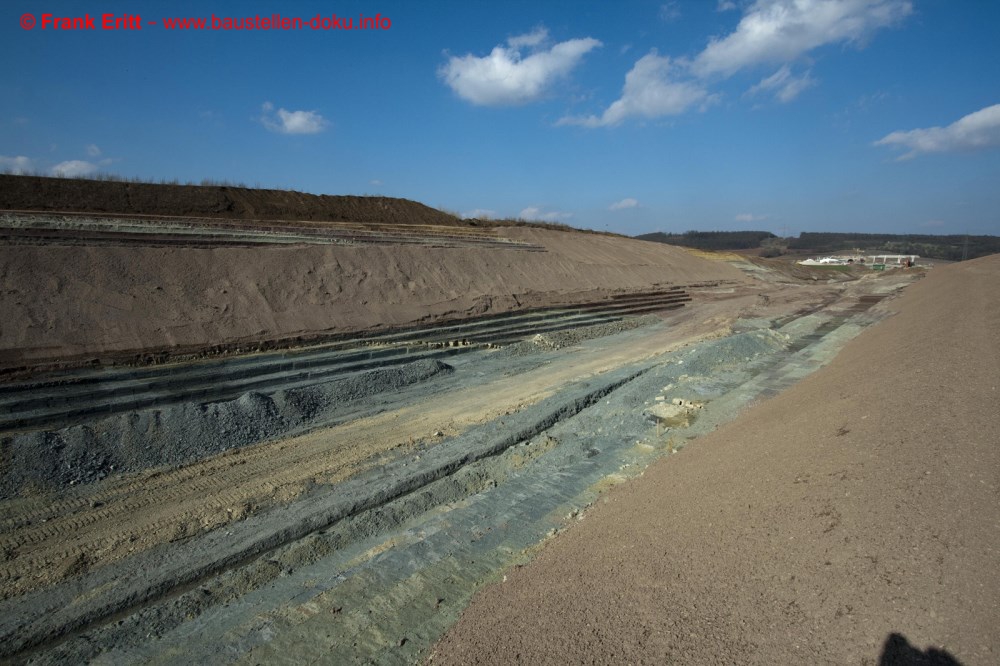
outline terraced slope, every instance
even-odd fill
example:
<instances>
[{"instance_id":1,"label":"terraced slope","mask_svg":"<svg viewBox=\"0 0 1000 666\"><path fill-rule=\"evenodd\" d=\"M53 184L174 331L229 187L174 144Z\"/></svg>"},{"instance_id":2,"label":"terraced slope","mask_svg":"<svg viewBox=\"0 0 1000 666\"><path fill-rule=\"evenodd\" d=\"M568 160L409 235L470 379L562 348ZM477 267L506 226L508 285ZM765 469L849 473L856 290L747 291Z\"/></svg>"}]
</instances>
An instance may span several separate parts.
<instances>
[{"instance_id":1,"label":"terraced slope","mask_svg":"<svg viewBox=\"0 0 1000 666\"><path fill-rule=\"evenodd\" d=\"M702 282L747 283L748 277L727 263L709 261L665 245L599 235L520 228L496 229L496 236L512 240L503 250L492 246L437 247L432 244L370 244L360 245L272 244L248 247L163 247L50 243L45 245L0 244L0 307L8 321L0 330L0 370L112 361L133 361L169 355L260 349L310 342L330 336L431 324L468 317L598 301L613 295Z\"/></svg>"}]
</instances>

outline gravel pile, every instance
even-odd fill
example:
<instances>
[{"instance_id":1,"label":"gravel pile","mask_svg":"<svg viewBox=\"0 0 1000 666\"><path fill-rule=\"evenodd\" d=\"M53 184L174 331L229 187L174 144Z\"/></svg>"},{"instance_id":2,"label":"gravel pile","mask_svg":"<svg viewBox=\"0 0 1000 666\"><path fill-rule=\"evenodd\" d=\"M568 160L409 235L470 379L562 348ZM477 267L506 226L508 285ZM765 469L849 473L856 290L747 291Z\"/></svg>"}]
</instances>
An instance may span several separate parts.
<instances>
[{"instance_id":1,"label":"gravel pile","mask_svg":"<svg viewBox=\"0 0 1000 666\"><path fill-rule=\"evenodd\" d=\"M117 415L94 422L53 431L37 431L0 438L3 464L0 470L0 500L19 495L96 482L111 474L133 472L164 465L179 465L229 449L243 447L277 437L295 428L305 426L352 402L414 384L451 371L451 366L436 360L423 360L404 365L376 370L334 381L267 394L249 392L234 400L204 404L190 403Z\"/></svg>"},{"instance_id":2,"label":"gravel pile","mask_svg":"<svg viewBox=\"0 0 1000 666\"><path fill-rule=\"evenodd\" d=\"M682 360L687 373L692 375L699 374L707 374L730 367L742 366L786 348L788 341L787 336L771 330L757 330L737 334L718 340L712 344L699 347Z\"/></svg>"},{"instance_id":3,"label":"gravel pile","mask_svg":"<svg viewBox=\"0 0 1000 666\"><path fill-rule=\"evenodd\" d=\"M590 339L604 337L641 327L659 323L661 319L657 315L646 315L637 317L629 317L616 321L588 326L538 334L529 339L508 346L503 353L513 356L524 356L544 351L556 350L566 347L570 347Z\"/></svg>"}]
</instances>

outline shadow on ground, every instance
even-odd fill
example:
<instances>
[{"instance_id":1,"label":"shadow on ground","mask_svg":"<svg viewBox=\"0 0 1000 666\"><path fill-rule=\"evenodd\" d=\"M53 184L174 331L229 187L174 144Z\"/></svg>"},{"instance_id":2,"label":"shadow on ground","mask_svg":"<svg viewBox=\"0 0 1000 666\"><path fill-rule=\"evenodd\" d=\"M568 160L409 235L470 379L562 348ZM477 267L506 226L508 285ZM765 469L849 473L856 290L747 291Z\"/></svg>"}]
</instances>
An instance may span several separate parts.
<instances>
[{"instance_id":1,"label":"shadow on ground","mask_svg":"<svg viewBox=\"0 0 1000 666\"><path fill-rule=\"evenodd\" d=\"M945 650L929 647L924 651L910 644L908 640L902 635L897 633L890 633L886 640L877 666L962 666L961 662Z\"/></svg>"}]
</instances>

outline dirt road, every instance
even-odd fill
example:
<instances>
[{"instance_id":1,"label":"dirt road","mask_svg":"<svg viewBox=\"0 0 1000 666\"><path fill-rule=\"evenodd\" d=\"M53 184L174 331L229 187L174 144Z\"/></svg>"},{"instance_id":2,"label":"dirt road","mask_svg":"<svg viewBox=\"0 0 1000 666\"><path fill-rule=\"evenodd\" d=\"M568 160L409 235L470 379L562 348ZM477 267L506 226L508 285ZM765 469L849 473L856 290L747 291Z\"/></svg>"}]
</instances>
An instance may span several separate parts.
<instances>
[{"instance_id":1,"label":"dirt road","mask_svg":"<svg viewBox=\"0 0 1000 666\"><path fill-rule=\"evenodd\" d=\"M539 663L787 663L932 663L995 664L1000 658L1000 454L1000 257L995 256L934 270L893 304L898 314L859 336L826 368L671 457L654 464L640 480L616 488L579 523L546 546L537 559L482 592L430 655L431 664ZM912 661L923 655L939 661Z\"/></svg>"}]
</instances>

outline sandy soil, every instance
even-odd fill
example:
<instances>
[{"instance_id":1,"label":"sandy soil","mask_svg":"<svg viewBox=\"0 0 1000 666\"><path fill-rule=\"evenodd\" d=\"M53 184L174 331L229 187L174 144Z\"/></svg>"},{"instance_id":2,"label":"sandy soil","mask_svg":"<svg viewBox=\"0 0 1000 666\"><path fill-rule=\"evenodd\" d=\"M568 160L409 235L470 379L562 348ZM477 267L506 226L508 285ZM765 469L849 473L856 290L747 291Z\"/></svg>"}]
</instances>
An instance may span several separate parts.
<instances>
[{"instance_id":1,"label":"sandy soil","mask_svg":"<svg viewBox=\"0 0 1000 666\"><path fill-rule=\"evenodd\" d=\"M331 246L205 249L112 247L0 246L0 310L6 314L0 325L0 369L50 361L152 349L202 348L227 343L248 343L301 336L399 326L443 318L595 299L617 290L647 289L656 284L683 284L719 280L747 281L745 276L729 264L704 260L672 246L597 235L521 228L499 229L502 236L546 246L547 252L433 248L409 246Z\"/></svg>"},{"instance_id":2,"label":"sandy soil","mask_svg":"<svg viewBox=\"0 0 1000 666\"><path fill-rule=\"evenodd\" d=\"M892 304L899 313L859 336L827 367L676 455L652 465L641 479L612 490L579 524L550 542L531 564L508 572L505 581L485 589L431 654L433 664L514 663L756 663L932 663L995 664L1000 657L1000 512L1000 450L996 447L1000 423L1000 256L936 269Z\"/></svg>"}]
</instances>

